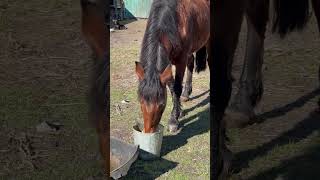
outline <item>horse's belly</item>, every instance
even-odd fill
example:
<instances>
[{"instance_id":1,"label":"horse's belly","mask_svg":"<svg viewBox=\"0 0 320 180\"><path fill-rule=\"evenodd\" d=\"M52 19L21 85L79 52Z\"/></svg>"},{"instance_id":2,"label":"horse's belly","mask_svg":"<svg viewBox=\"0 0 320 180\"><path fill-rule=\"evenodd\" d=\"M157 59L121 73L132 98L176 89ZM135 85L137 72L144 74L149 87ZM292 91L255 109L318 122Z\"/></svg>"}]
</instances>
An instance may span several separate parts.
<instances>
[{"instance_id":1,"label":"horse's belly","mask_svg":"<svg viewBox=\"0 0 320 180\"><path fill-rule=\"evenodd\" d=\"M191 22L187 23L187 25L189 25L185 38L186 41L189 46L187 49L189 49L189 51L194 52L206 45L210 37L210 1L204 0L199 0L195 1L189 1L192 3L197 3L193 5L192 4L193 9L193 13L189 13L194 17L190 17Z\"/></svg>"},{"instance_id":2,"label":"horse's belly","mask_svg":"<svg viewBox=\"0 0 320 180\"><path fill-rule=\"evenodd\" d=\"M210 36L210 26L208 29L200 31L197 32L199 32L193 39L194 43L192 43L192 46L191 51L194 52L198 51L198 50L204 46L206 46L209 40Z\"/></svg>"}]
</instances>

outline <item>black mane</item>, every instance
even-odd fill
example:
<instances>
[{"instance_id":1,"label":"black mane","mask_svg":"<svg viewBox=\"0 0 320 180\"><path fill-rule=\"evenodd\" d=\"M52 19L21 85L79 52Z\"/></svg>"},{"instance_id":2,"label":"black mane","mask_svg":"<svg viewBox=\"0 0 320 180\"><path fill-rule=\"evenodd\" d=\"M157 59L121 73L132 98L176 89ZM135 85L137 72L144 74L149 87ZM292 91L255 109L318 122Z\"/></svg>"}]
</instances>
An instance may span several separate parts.
<instances>
[{"instance_id":1,"label":"black mane","mask_svg":"<svg viewBox=\"0 0 320 180\"><path fill-rule=\"evenodd\" d=\"M170 63L169 56L160 42L160 38L163 34L167 36L173 48L179 47L180 43L177 26L177 0L154 0L150 12L146 29L143 40L142 45L140 56L140 62L144 70L144 79L139 82L138 93L139 100L142 98L148 103L152 101L157 101L163 99L164 94L162 88L160 81L160 74Z\"/></svg>"}]
</instances>

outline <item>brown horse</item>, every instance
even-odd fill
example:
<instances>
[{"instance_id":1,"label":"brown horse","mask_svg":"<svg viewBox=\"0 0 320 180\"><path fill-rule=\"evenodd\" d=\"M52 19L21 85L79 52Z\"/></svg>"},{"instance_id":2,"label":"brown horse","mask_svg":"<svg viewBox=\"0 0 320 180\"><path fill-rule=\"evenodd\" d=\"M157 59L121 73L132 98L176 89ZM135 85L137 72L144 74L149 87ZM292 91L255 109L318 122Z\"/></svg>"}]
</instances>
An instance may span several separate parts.
<instances>
[{"instance_id":1,"label":"brown horse","mask_svg":"<svg viewBox=\"0 0 320 180\"><path fill-rule=\"evenodd\" d=\"M173 99L173 109L168 123L169 131L174 132L178 129L178 121L181 111L180 99L182 92L182 82L187 64L192 60L192 53L197 51L207 44L210 34L210 27L208 26L210 14L210 9L209 7L210 1L206 0L159 0L153 2L148 20L147 25L142 44L140 62L136 62L136 71L139 81L138 94L144 121L144 132L149 133L154 132L160 121L163 112L166 106L167 97L166 90L166 85L169 86ZM172 65L175 65L176 69L174 80L172 73ZM202 63L207 63L204 57Z\"/></svg>"},{"instance_id":2,"label":"brown horse","mask_svg":"<svg viewBox=\"0 0 320 180\"><path fill-rule=\"evenodd\" d=\"M89 96L90 104L90 110L89 117L94 124L98 134L100 149L104 162L106 177L110 177L110 134L109 103L110 92L108 86L109 88L109 45L109 28L105 24L105 17L109 17L108 13L105 9L109 3L109 1L103 0L81 0L82 14L82 32L88 43L92 49L94 56L94 65L91 77L91 88Z\"/></svg>"},{"instance_id":3,"label":"brown horse","mask_svg":"<svg viewBox=\"0 0 320 180\"><path fill-rule=\"evenodd\" d=\"M225 111L230 99L232 86L231 70L234 53L238 42L238 37L244 13L247 20L248 30L246 56L243 71L240 80L240 89L231 106L231 110L226 112L226 121L231 117L239 120L238 124L244 124L252 115L252 109L260 99L263 91L261 69L263 62L263 43L269 15L269 0L239 0L235 1L231 0L217 0L212 7L213 13L213 18L211 18L211 33L212 37L211 46L212 59L209 60L210 76L210 110L211 128L212 132L210 133L212 150L211 161L211 179L226 179L230 165L230 157L225 144L225 124L223 120ZM273 27L274 32L278 32L283 38L288 33L296 29L303 29L308 19L309 11L309 0L274 0L274 10L275 16ZM319 30L320 28L320 0L312 0L313 6L318 23Z\"/></svg>"}]
</instances>

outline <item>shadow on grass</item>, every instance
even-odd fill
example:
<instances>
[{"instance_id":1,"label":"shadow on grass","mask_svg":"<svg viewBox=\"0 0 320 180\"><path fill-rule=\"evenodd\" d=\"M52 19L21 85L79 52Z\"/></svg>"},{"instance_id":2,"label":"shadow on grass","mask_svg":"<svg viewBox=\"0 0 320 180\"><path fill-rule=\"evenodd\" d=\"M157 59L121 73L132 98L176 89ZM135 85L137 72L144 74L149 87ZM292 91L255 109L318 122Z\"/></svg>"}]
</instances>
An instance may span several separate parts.
<instances>
[{"instance_id":1,"label":"shadow on grass","mask_svg":"<svg viewBox=\"0 0 320 180\"><path fill-rule=\"evenodd\" d=\"M304 105L309 101L320 94L320 88L317 88L309 93L288 104L286 104L286 105L268 112L266 112L258 116L257 117L258 120L257 123L262 123L268 119L278 117L284 115L289 112L296 108L302 107Z\"/></svg>"},{"instance_id":2,"label":"shadow on grass","mask_svg":"<svg viewBox=\"0 0 320 180\"><path fill-rule=\"evenodd\" d=\"M247 180L268 180L272 179L295 180L312 180L317 179L320 177L320 173L319 169L320 165L320 144L318 144L313 147L308 149L304 154L282 162L279 166L275 167L261 173L256 176L250 178ZM319 136L316 138L320 138Z\"/></svg>"},{"instance_id":3,"label":"shadow on grass","mask_svg":"<svg viewBox=\"0 0 320 180\"><path fill-rule=\"evenodd\" d=\"M138 159L132 166L128 173L128 175L120 179L123 180L128 180L126 179L135 180L144 180L155 179L157 178L166 172L176 167L179 164L176 162L171 161L161 158L159 160L149 161L145 161Z\"/></svg>"},{"instance_id":4,"label":"shadow on grass","mask_svg":"<svg viewBox=\"0 0 320 180\"><path fill-rule=\"evenodd\" d=\"M200 135L209 131L210 129L209 114L209 110L207 107L205 110L180 121L181 129L181 130L178 134L165 136L163 138L163 142L161 155L165 155L172 151L177 149L187 144L188 143L188 139L194 136ZM189 124L190 121L194 121L190 123ZM209 144L209 140L208 138L208 142ZM199 118L196 120L194 119Z\"/></svg>"},{"instance_id":5,"label":"shadow on grass","mask_svg":"<svg viewBox=\"0 0 320 180\"><path fill-rule=\"evenodd\" d=\"M206 91L200 94L194 96L189 99L189 101L191 101L199 98L209 93L209 90Z\"/></svg>"},{"instance_id":6,"label":"shadow on grass","mask_svg":"<svg viewBox=\"0 0 320 180\"><path fill-rule=\"evenodd\" d=\"M242 152L236 154L234 159L233 166L234 172L237 173L241 171L241 169L248 167L248 163L257 157L267 155L273 148L284 145L294 143L300 142L302 140L306 138L314 132L320 129L320 114L317 112L311 112L310 115L299 123L292 129L282 134L278 137L262 145L255 149L252 149Z\"/></svg>"},{"instance_id":7,"label":"shadow on grass","mask_svg":"<svg viewBox=\"0 0 320 180\"><path fill-rule=\"evenodd\" d=\"M208 96L207 98L201 101L201 102L194 106L190 108L184 110L183 108L182 112L183 116L184 116L196 109L204 106L208 104L209 104L210 97ZM209 90L202 93L191 98L190 99L189 101L191 101L201 97L205 95L209 92L209 91Z\"/></svg>"}]
</instances>

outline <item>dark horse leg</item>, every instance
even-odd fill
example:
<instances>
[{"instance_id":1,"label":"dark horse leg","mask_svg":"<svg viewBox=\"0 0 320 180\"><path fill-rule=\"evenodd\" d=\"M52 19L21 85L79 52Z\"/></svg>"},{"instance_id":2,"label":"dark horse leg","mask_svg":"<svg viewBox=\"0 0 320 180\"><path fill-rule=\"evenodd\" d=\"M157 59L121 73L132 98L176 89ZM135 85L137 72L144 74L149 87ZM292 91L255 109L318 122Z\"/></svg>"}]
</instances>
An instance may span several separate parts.
<instances>
[{"instance_id":1,"label":"dark horse leg","mask_svg":"<svg viewBox=\"0 0 320 180\"><path fill-rule=\"evenodd\" d=\"M187 67L186 80L185 86L182 94L180 100L181 98L181 101L185 102L189 100L189 97L192 92L192 80L194 65L194 57L192 54L188 59Z\"/></svg>"},{"instance_id":2,"label":"dark horse leg","mask_svg":"<svg viewBox=\"0 0 320 180\"><path fill-rule=\"evenodd\" d=\"M210 165L211 169L210 171L211 179L226 179L231 162L230 152L225 145L225 128L223 120L224 112L228 104L231 95L232 85L232 80L231 73L233 57L237 44L241 25L243 17L244 5L244 0L239 0L235 1L231 0L218 0L213 4L211 4L211 8L213 15L210 21L211 29L211 35L212 39L208 53L209 53L210 83L210 118L211 122L210 127L211 130L210 135L211 152L214 153L210 155Z\"/></svg>"},{"instance_id":3,"label":"dark horse leg","mask_svg":"<svg viewBox=\"0 0 320 180\"><path fill-rule=\"evenodd\" d=\"M193 55L188 59L187 68L187 75L185 87L181 97L181 100L185 102L189 100L189 97L192 92L192 78L194 66L194 62L196 59L196 67L195 72L199 73L200 72L205 70L206 69L207 55L207 50L206 46L201 47L196 53L196 58L195 60Z\"/></svg>"},{"instance_id":4,"label":"dark horse leg","mask_svg":"<svg viewBox=\"0 0 320 180\"><path fill-rule=\"evenodd\" d=\"M246 15L248 31L247 34L246 52L242 72L239 83L239 90L232 100L230 106L226 112L226 123L227 127L240 127L247 124L255 116L254 109L256 105L261 99L263 93L262 70L263 61L264 43L267 22L268 20L268 14L269 0L261 0L259 1L249 0L247 10L247 17Z\"/></svg>"},{"instance_id":5,"label":"dark horse leg","mask_svg":"<svg viewBox=\"0 0 320 180\"><path fill-rule=\"evenodd\" d=\"M169 132L176 132L178 129L179 122L178 119L180 117L181 111L181 106L180 97L182 93L182 83L186 66L187 62L185 57L184 55L183 58L179 58L179 60L175 62L179 62L179 63L175 65L176 69L175 76L174 80L169 83L169 86L172 97L173 103L173 107L170 118L168 124L168 128ZM187 58L190 59L191 57Z\"/></svg>"},{"instance_id":6,"label":"dark horse leg","mask_svg":"<svg viewBox=\"0 0 320 180\"><path fill-rule=\"evenodd\" d=\"M318 29L320 33L320 0L312 0L312 3L316 18L317 18ZM319 65L318 73L319 83L320 81L320 67ZM320 97L318 103L319 109L320 107ZM319 110L320 112L320 109Z\"/></svg>"}]
</instances>

